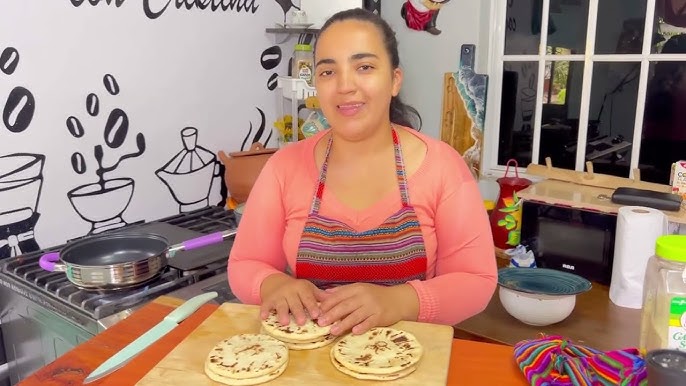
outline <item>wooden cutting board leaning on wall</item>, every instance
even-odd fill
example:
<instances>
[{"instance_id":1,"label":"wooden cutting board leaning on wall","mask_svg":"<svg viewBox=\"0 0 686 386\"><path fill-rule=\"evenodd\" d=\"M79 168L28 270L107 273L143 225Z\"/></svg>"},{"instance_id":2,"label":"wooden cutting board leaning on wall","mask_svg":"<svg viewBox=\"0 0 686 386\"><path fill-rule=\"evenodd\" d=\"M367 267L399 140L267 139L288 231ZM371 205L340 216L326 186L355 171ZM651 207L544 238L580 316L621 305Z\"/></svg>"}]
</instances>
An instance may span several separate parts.
<instances>
[{"instance_id":1,"label":"wooden cutting board leaning on wall","mask_svg":"<svg viewBox=\"0 0 686 386\"><path fill-rule=\"evenodd\" d=\"M476 45L466 44L461 49L458 72L444 73L443 90L443 99L441 123L441 140L449 144L461 154L476 179L481 171L485 112L487 96L488 75L476 74L474 65Z\"/></svg>"},{"instance_id":2,"label":"wooden cutting board leaning on wall","mask_svg":"<svg viewBox=\"0 0 686 386\"><path fill-rule=\"evenodd\" d=\"M330 362L329 353L335 342L319 349L299 351L290 350L288 367L282 375L266 384L273 385L315 385L319 386L334 385L367 385L371 384L418 385L424 386L445 385L447 380L453 334L453 329L449 326L401 321L391 327L411 332L423 344L424 352L416 371L406 377L390 382L379 382L358 380L336 370ZM258 306L229 303L224 303L137 383L137 385L179 385L188 386L219 385L208 378L204 372L204 363L208 354L215 344L222 340L241 333L258 333L261 327Z\"/></svg>"}]
</instances>

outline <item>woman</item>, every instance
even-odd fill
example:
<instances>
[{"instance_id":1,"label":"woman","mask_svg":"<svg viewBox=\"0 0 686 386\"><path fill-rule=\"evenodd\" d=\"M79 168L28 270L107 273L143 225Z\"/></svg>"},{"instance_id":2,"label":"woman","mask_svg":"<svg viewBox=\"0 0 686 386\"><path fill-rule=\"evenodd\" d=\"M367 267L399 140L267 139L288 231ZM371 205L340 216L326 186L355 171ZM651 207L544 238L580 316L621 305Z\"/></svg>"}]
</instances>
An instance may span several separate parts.
<instances>
[{"instance_id":1,"label":"woman","mask_svg":"<svg viewBox=\"0 0 686 386\"><path fill-rule=\"evenodd\" d=\"M307 313L322 325L332 325L331 334L362 333L373 327L390 325L400 320L412 320L448 324L455 324L483 310L493 294L496 284L496 268L492 236L477 185L459 154L445 143L421 134L411 128L413 112L397 98L402 81L396 38L388 24L373 13L360 9L341 11L325 23L315 48L315 81L319 102L331 128L278 151L269 159L251 191L229 259L228 276L233 293L244 303L261 304L261 316L265 319L271 310L276 310L281 324L288 324L290 311L298 324L305 323Z\"/></svg>"}]
</instances>

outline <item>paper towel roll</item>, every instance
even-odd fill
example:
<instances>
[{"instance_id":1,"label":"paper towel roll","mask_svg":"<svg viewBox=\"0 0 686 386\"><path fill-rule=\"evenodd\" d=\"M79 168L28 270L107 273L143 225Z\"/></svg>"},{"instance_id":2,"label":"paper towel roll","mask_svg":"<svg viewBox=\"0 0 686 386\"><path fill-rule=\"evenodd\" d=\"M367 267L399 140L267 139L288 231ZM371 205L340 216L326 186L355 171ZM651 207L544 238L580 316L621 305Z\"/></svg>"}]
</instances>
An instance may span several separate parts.
<instances>
[{"instance_id":1,"label":"paper towel roll","mask_svg":"<svg viewBox=\"0 0 686 386\"><path fill-rule=\"evenodd\" d=\"M636 206L624 206L619 209L617 218L614 255L609 296L612 302L619 306L636 309L642 309L643 283L648 260L655 252L655 244L658 237L668 232L668 221L663 212L652 208Z\"/></svg>"}]
</instances>

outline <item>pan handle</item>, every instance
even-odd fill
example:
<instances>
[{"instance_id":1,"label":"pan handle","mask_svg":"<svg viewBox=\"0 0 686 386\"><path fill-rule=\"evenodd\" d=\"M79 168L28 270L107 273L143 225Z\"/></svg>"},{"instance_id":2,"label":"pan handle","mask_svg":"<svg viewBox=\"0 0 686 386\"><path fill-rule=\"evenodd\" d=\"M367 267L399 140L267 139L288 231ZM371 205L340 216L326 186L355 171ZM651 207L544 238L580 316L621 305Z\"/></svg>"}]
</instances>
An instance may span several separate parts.
<instances>
[{"instance_id":1,"label":"pan handle","mask_svg":"<svg viewBox=\"0 0 686 386\"><path fill-rule=\"evenodd\" d=\"M198 249L207 246L220 243L225 239L236 234L237 230L233 229L228 231L222 232L217 232L207 235L185 241L181 243L170 246L168 252L169 257L171 257L176 253L180 251Z\"/></svg>"},{"instance_id":2,"label":"pan handle","mask_svg":"<svg viewBox=\"0 0 686 386\"><path fill-rule=\"evenodd\" d=\"M39 260L39 266L47 271L54 272L63 272L66 270L66 266L58 261L60 261L59 252L53 252L43 255Z\"/></svg>"}]
</instances>

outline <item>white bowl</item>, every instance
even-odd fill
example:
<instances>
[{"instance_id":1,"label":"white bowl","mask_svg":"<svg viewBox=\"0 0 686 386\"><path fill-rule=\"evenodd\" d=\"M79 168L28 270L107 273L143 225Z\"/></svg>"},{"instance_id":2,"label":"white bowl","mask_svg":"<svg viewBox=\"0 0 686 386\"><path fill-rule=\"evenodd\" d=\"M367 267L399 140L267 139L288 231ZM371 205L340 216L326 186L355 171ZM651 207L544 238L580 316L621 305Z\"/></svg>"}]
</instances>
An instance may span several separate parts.
<instances>
[{"instance_id":1,"label":"white bowl","mask_svg":"<svg viewBox=\"0 0 686 386\"><path fill-rule=\"evenodd\" d=\"M499 286L499 296L501 303L507 312L515 318L526 324L536 326L544 326L560 322L569 316L575 307L576 295L554 295L527 293Z\"/></svg>"}]
</instances>

